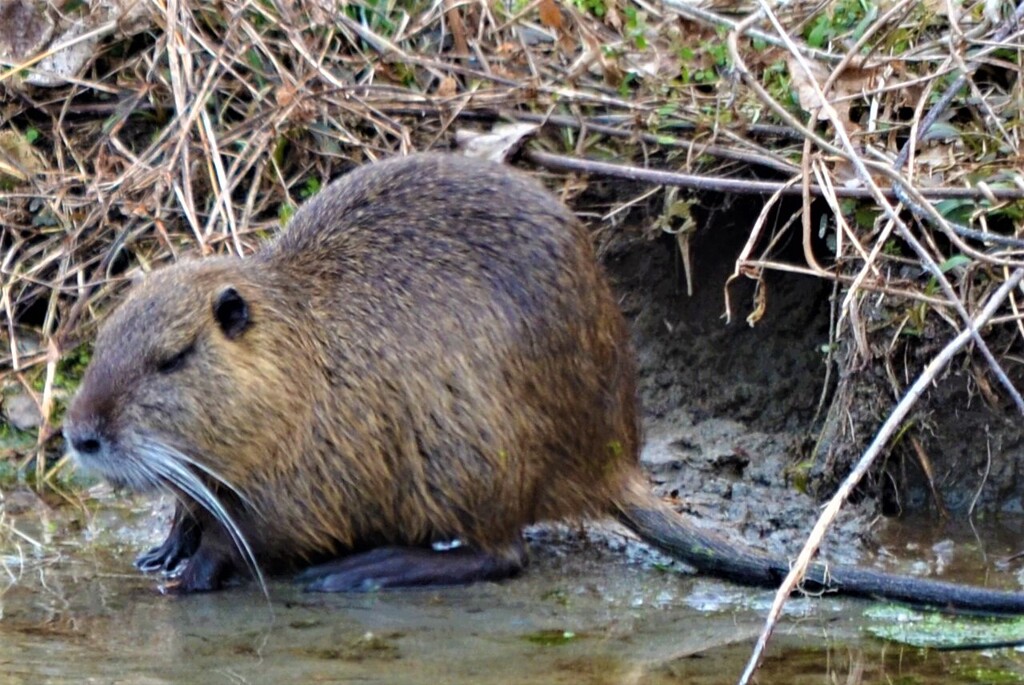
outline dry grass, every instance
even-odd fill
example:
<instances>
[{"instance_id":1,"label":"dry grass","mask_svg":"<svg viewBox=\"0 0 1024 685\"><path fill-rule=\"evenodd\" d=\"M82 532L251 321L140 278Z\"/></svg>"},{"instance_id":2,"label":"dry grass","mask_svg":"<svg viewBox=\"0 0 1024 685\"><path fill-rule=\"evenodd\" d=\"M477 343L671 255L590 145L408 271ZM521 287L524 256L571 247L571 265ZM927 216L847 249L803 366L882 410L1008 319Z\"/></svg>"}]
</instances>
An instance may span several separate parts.
<instances>
[{"instance_id":1,"label":"dry grass","mask_svg":"<svg viewBox=\"0 0 1024 685\"><path fill-rule=\"evenodd\" d=\"M28 564L26 552L26 548L42 549L42 544L19 530L16 524L7 514L4 500L0 496L0 600L8 589L17 583Z\"/></svg>"},{"instance_id":2,"label":"dry grass","mask_svg":"<svg viewBox=\"0 0 1024 685\"><path fill-rule=\"evenodd\" d=\"M560 0L406 2L361 0L337 6L325 0L188 2L148 3L150 27L139 34L107 39L78 79L47 90L20 85L21 63L0 73L0 270L0 384L30 390L45 416L35 449L6 451L44 480L55 472L45 458L65 397L85 356L71 353L88 339L132 269L147 269L189 253L248 252L326 181L354 165L401 152L450 145L455 128L487 129L498 120L540 124L524 153L571 202L596 175L621 175L654 184L758 193L772 205L781 194L800 193L807 199L801 212L776 226L757 220L735 274L758 279L770 269L802 272L836 282L844 296L835 335L855 349L865 334L857 310L866 293L877 293L897 309L893 329L961 328L988 293L1022 263L1022 61L1021 6L899 1L882 6L856 0L755 5L732 17L668 0ZM686 208L648 192L614 202L666 208L658 229L676 233L686 251ZM806 246L803 261L780 261L776 247L792 235ZM1017 299L994 323L1024 333ZM812 222L812 196L827 205L828 222ZM611 208L609 225L623 215ZM984 16L1003 12L995 25ZM652 168L670 173L643 177Z\"/></svg>"}]
</instances>

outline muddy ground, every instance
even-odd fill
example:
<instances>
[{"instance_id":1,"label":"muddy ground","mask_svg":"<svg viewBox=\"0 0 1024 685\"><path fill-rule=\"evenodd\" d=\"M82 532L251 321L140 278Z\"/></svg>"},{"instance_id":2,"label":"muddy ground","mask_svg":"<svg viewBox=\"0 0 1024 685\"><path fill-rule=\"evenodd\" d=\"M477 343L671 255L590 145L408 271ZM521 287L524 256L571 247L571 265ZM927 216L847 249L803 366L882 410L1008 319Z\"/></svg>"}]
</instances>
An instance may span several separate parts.
<instances>
[{"instance_id":1,"label":"muddy ground","mask_svg":"<svg viewBox=\"0 0 1024 685\"><path fill-rule=\"evenodd\" d=\"M826 379L832 285L823 279L778 272L766 274L766 310L753 328L745 320L753 307L753 282L742 277L729 288L734 320L725 322L724 287L760 206L745 200L704 223L692 245L694 294L688 297L678 245L673 237L614 241L604 256L632 325L639 364L641 397L646 418L646 443L643 458L659 493L678 497L678 508L695 520L755 545L792 558L817 519L820 503L846 475L851 454L856 459L883 420L871 412L890 410L896 401L889 389L871 383L884 372L866 368L857 391L874 397L858 403L846 414L859 430L858 442L842 445L846 459L826 464L815 446L836 391L838 368ZM1021 432L1004 407L987 406L971 388L973 365L961 360L939 387L923 399L915 418L918 435L936 475L936 490L951 518L960 518L974 501L976 517L995 512L1020 510L1019 462ZM935 514L935 500L919 464L902 444L892 451L841 515L821 548L830 561L854 562L877 547L876 535L887 525L883 514Z\"/></svg>"}]
</instances>

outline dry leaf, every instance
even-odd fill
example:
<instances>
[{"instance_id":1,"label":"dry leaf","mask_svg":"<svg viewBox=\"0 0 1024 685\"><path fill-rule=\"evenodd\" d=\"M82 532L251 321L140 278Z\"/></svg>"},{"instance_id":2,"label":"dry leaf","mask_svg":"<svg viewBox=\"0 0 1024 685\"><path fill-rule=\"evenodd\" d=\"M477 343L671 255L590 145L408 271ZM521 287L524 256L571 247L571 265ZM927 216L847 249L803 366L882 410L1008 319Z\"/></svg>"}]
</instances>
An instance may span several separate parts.
<instances>
[{"instance_id":1,"label":"dry leaf","mask_svg":"<svg viewBox=\"0 0 1024 685\"><path fill-rule=\"evenodd\" d=\"M499 44L495 49L495 54L503 56L512 55L522 50L522 47L519 43L508 41Z\"/></svg>"},{"instance_id":2,"label":"dry leaf","mask_svg":"<svg viewBox=\"0 0 1024 685\"><path fill-rule=\"evenodd\" d=\"M838 159L831 165L832 174L835 184L847 188L856 188L863 187L863 182L860 177L855 166L850 162L844 159Z\"/></svg>"},{"instance_id":3,"label":"dry leaf","mask_svg":"<svg viewBox=\"0 0 1024 685\"><path fill-rule=\"evenodd\" d=\"M292 103L295 97L296 89L291 84L283 84L276 89L274 94L276 104L280 107L286 107Z\"/></svg>"},{"instance_id":4,"label":"dry leaf","mask_svg":"<svg viewBox=\"0 0 1024 685\"><path fill-rule=\"evenodd\" d=\"M917 150L915 161L917 167L925 173L918 173L917 178L918 183L923 186L941 186L945 180L944 171L958 167L958 144L926 144Z\"/></svg>"},{"instance_id":5,"label":"dry leaf","mask_svg":"<svg viewBox=\"0 0 1024 685\"><path fill-rule=\"evenodd\" d=\"M48 43L54 32L54 23L47 11L47 3L33 2L29 0L0 0L0 57L15 63L31 58Z\"/></svg>"},{"instance_id":6,"label":"dry leaf","mask_svg":"<svg viewBox=\"0 0 1024 685\"><path fill-rule=\"evenodd\" d=\"M544 26L561 31L564 27L564 22L561 10L555 0L541 0L538 7L540 19Z\"/></svg>"},{"instance_id":7,"label":"dry leaf","mask_svg":"<svg viewBox=\"0 0 1024 685\"><path fill-rule=\"evenodd\" d=\"M851 67L847 69L835 80L826 96L838 119L838 123L851 135L860 130L859 124L850 118L851 106L857 101L866 84L871 80L871 72ZM814 83L796 59L791 56L786 59L791 76L791 83L801 108L809 112L817 111L816 118L823 121L829 118L823 107ZM816 62L807 62L812 74L819 87L828 80L831 72L823 65Z\"/></svg>"},{"instance_id":8,"label":"dry leaf","mask_svg":"<svg viewBox=\"0 0 1024 685\"><path fill-rule=\"evenodd\" d=\"M787 65L791 78L791 86L795 91L799 103L802 109L810 113L816 111L818 120L823 120L827 118L822 109L822 103L811 78L801 65L799 61L790 55L787 59ZM807 65L810 69L814 79L819 85L827 79L829 74L824 65L808 60Z\"/></svg>"},{"instance_id":9,"label":"dry leaf","mask_svg":"<svg viewBox=\"0 0 1024 685\"><path fill-rule=\"evenodd\" d=\"M620 14L614 4L610 4L607 8L604 20L606 24L614 29L618 32L621 32L623 24Z\"/></svg>"},{"instance_id":10,"label":"dry leaf","mask_svg":"<svg viewBox=\"0 0 1024 685\"><path fill-rule=\"evenodd\" d=\"M925 10L928 14L932 14L943 17L948 17L949 3L945 0L923 0L922 5Z\"/></svg>"},{"instance_id":11,"label":"dry leaf","mask_svg":"<svg viewBox=\"0 0 1024 685\"><path fill-rule=\"evenodd\" d=\"M34 148L24 135L14 130L0 130L0 182L12 180L24 181L31 175L42 171L44 166L38 151Z\"/></svg>"},{"instance_id":12,"label":"dry leaf","mask_svg":"<svg viewBox=\"0 0 1024 685\"><path fill-rule=\"evenodd\" d=\"M447 98L456 95L458 88L457 80L452 75L446 75L440 82L435 92L436 95L443 98Z\"/></svg>"},{"instance_id":13,"label":"dry leaf","mask_svg":"<svg viewBox=\"0 0 1024 685\"><path fill-rule=\"evenodd\" d=\"M455 138L456 142L466 156L482 158L503 163L513 151L518 148L527 136L537 129L540 125L518 122L497 125L488 133L482 133L463 129L456 131Z\"/></svg>"}]
</instances>

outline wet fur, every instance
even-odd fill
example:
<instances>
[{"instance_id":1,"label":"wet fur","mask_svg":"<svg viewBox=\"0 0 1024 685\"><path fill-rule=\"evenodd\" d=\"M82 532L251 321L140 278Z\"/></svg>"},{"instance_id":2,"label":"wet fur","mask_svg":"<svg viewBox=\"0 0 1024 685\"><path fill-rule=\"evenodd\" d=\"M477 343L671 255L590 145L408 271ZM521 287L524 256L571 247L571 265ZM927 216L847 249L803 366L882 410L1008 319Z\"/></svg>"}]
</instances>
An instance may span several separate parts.
<instances>
[{"instance_id":1,"label":"wet fur","mask_svg":"<svg viewBox=\"0 0 1024 685\"><path fill-rule=\"evenodd\" d=\"M650 493L638 467L639 434L633 360L626 327L581 225L563 205L529 178L504 167L453 156L421 155L362 167L329 186L297 212L284 234L250 258L184 262L156 272L135 289L102 327L90 367L66 417L65 434L81 461L125 488L169 488L181 502L167 542L139 558L140 567L167 570L186 558L178 588L183 592L215 589L247 566L253 574L302 568L324 561L305 575L314 589L335 590L506 577L526 563L519 531L536 521L614 515L650 542L705 571L742 582L771 586L788 572L787 561L733 545L692 526ZM808 587L984 612L1024 612L1024 596L846 568L815 565L809 571ZM431 544L458 538L466 546L455 552L430 552Z\"/></svg>"},{"instance_id":2,"label":"wet fur","mask_svg":"<svg viewBox=\"0 0 1024 685\"><path fill-rule=\"evenodd\" d=\"M246 498L223 492L226 507L263 565L290 567L380 545L420 546L452 539L502 555L532 521L603 514L635 469L638 435L633 363L625 326L580 224L559 202L526 177L501 167L439 154L369 166L350 173L301 208L283 235L251 258L191 261L158 271L136 288L102 328L95 357L71 412L72 420L101 416L112 441L122 446L110 464L92 464L113 480L138 487L127 466L145 456L141 442L164 443L206 466ZM209 311L223 289L232 287L250 304L251 325L234 341L222 335ZM196 348L178 371L164 375L153 369L190 345ZM201 548L220 527L203 525ZM209 518L202 508L193 508L195 518Z\"/></svg>"}]
</instances>

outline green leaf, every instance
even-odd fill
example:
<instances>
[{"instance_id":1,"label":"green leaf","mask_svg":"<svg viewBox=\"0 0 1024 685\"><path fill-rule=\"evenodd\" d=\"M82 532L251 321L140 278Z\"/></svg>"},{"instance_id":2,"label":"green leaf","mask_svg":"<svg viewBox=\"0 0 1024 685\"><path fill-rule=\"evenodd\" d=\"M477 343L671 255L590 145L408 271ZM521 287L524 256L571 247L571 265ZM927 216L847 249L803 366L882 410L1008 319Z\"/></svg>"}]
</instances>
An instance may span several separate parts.
<instances>
[{"instance_id":1,"label":"green leaf","mask_svg":"<svg viewBox=\"0 0 1024 685\"><path fill-rule=\"evenodd\" d=\"M928 130L922 138L922 141L958 141L962 139L962 133L960 129L953 125L945 122L935 122Z\"/></svg>"},{"instance_id":2,"label":"green leaf","mask_svg":"<svg viewBox=\"0 0 1024 685\"><path fill-rule=\"evenodd\" d=\"M968 223L971 215L977 205L972 199L951 199L939 201L935 206L936 210L945 218L962 223Z\"/></svg>"},{"instance_id":3,"label":"green leaf","mask_svg":"<svg viewBox=\"0 0 1024 685\"><path fill-rule=\"evenodd\" d=\"M854 29L853 34L853 39L859 39L876 19L878 12L878 7L875 5L871 5L863 18L859 22Z\"/></svg>"},{"instance_id":4,"label":"green leaf","mask_svg":"<svg viewBox=\"0 0 1024 685\"><path fill-rule=\"evenodd\" d=\"M872 229L877 218L881 212L875 205L863 205L856 209L854 214L856 223L860 228L867 229Z\"/></svg>"},{"instance_id":5,"label":"green leaf","mask_svg":"<svg viewBox=\"0 0 1024 685\"><path fill-rule=\"evenodd\" d=\"M825 43L831 32L831 28L827 17L819 17L808 34L806 39L809 46L816 48L821 48Z\"/></svg>"},{"instance_id":6,"label":"green leaf","mask_svg":"<svg viewBox=\"0 0 1024 685\"><path fill-rule=\"evenodd\" d=\"M967 266L971 263L971 259L965 255L961 254L951 256L940 265L940 271L944 274L955 268Z\"/></svg>"}]
</instances>

